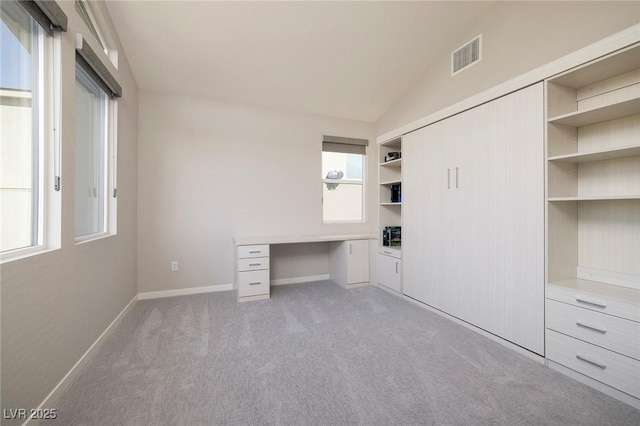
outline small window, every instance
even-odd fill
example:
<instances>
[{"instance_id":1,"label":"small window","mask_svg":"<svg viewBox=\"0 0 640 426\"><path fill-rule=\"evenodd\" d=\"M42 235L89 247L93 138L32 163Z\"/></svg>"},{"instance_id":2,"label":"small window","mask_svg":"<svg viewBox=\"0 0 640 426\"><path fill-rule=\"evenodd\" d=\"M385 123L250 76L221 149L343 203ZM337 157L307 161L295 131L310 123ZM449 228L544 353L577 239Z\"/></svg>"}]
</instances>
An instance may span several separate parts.
<instances>
[{"instance_id":1,"label":"small window","mask_svg":"<svg viewBox=\"0 0 640 426\"><path fill-rule=\"evenodd\" d=\"M0 31L0 50L2 54L0 77L0 226L1 231L0 244L0 251L4 253L35 246L42 244L43 206L42 195L44 132L43 128L44 108L43 96L44 92L43 60L44 36L42 29L35 21L17 2L2 0L2 21Z\"/></svg>"},{"instance_id":2,"label":"small window","mask_svg":"<svg viewBox=\"0 0 640 426\"><path fill-rule=\"evenodd\" d=\"M79 238L107 232L107 216L106 212L107 198L107 145L106 140L107 132L107 115L108 97L104 90L78 65L76 71L76 138L75 161L75 236Z\"/></svg>"},{"instance_id":3,"label":"small window","mask_svg":"<svg viewBox=\"0 0 640 426\"><path fill-rule=\"evenodd\" d=\"M366 140L325 136L322 155L323 209L323 222L327 223L354 222L364 222L365 168Z\"/></svg>"}]
</instances>

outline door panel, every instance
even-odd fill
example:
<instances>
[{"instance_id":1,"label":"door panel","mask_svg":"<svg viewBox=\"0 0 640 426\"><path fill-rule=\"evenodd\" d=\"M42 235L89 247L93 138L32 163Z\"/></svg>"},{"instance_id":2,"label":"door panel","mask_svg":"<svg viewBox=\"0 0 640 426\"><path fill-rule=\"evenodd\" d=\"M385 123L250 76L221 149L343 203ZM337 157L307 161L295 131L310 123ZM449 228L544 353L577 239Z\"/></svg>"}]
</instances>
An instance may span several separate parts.
<instances>
[{"instance_id":1,"label":"door panel","mask_svg":"<svg viewBox=\"0 0 640 426\"><path fill-rule=\"evenodd\" d=\"M369 240L352 240L346 242L347 246L347 284L352 284L365 282L369 282Z\"/></svg>"},{"instance_id":2,"label":"door panel","mask_svg":"<svg viewBox=\"0 0 640 426\"><path fill-rule=\"evenodd\" d=\"M544 159L543 90L539 83L403 136L403 238L404 294L435 307L540 354L544 353Z\"/></svg>"}]
</instances>

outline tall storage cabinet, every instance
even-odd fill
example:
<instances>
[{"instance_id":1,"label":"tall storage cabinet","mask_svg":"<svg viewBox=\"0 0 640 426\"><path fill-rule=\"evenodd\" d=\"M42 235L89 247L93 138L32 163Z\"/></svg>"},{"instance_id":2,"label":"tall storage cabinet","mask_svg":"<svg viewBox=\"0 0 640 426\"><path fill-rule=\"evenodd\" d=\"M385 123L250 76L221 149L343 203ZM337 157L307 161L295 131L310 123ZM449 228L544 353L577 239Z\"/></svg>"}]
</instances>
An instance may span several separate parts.
<instances>
[{"instance_id":1,"label":"tall storage cabinet","mask_svg":"<svg viewBox=\"0 0 640 426\"><path fill-rule=\"evenodd\" d=\"M547 80L547 153L548 209L547 334L547 357L551 361L631 396L634 404L640 407L640 45L635 45Z\"/></svg>"},{"instance_id":2,"label":"tall storage cabinet","mask_svg":"<svg viewBox=\"0 0 640 426\"><path fill-rule=\"evenodd\" d=\"M539 83L415 131L403 136L403 293L541 355L544 354L544 168L543 84Z\"/></svg>"},{"instance_id":3,"label":"tall storage cabinet","mask_svg":"<svg viewBox=\"0 0 640 426\"><path fill-rule=\"evenodd\" d=\"M394 187L400 188L400 195L402 191L402 164L403 160L402 151L402 136L391 140L380 143L378 147L379 165L379 211L380 223L379 232L382 234L383 229L390 226L402 227L402 198L394 199L392 192ZM402 243L384 247L382 235L380 234L379 244L376 261L376 279L379 284L398 292L402 292ZM396 153L401 157L393 159L388 158L390 153Z\"/></svg>"}]
</instances>

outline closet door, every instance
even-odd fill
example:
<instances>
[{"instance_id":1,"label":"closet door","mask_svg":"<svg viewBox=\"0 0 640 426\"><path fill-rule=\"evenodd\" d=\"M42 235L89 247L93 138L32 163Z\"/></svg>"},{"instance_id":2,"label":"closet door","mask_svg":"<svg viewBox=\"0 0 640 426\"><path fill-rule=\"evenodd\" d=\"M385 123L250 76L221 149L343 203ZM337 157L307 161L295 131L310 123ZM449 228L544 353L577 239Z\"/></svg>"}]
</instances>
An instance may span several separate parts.
<instances>
[{"instance_id":1,"label":"closet door","mask_svg":"<svg viewBox=\"0 0 640 426\"><path fill-rule=\"evenodd\" d=\"M404 294L439 309L448 310L450 306L452 288L442 283L451 283L457 270L455 256L456 252L455 223L455 216L453 171L450 165L453 146L450 139L444 137L452 130L452 124L446 120L403 136L403 286Z\"/></svg>"},{"instance_id":2,"label":"closet door","mask_svg":"<svg viewBox=\"0 0 640 426\"><path fill-rule=\"evenodd\" d=\"M459 158L460 213L458 217L458 255L463 263L460 280L466 287L462 294L462 318L484 329L538 353L543 354L544 326L544 180L543 88L541 83L503 97L468 111L459 116L458 128L465 129L467 134Z\"/></svg>"}]
</instances>

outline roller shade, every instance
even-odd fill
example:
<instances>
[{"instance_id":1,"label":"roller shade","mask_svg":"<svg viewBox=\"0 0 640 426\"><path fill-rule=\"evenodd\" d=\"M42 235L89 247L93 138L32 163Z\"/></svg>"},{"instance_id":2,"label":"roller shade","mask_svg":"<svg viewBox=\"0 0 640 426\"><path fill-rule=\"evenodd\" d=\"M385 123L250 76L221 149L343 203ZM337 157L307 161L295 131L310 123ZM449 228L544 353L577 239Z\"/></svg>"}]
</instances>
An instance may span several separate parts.
<instances>
[{"instance_id":1,"label":"roller shade","mask_svg":"<svg viewBox=\"0 0 640 426\"><path fill-rule=\"evenodd\" d=\"M53 31L67 31L67 17L55 0L18 0L18 2L43 28L49 35L53 35Z\"/></svg>"},{"instance_id":2,"label":"roller shade","mask_svg":"<svg viewBox=\"0 0 640 426\"><path fill-rule=\"evenodd\" d=\"M328 152L334 152L366 155L366 148L368 145L368 140L364 139L351 138L332 136L324 135L322 147L323 151Z\"/></svg>"},{"instance_id":3,"label":"roller shade","mask_svg":"<svg viewBox=\"0 0 640 426\"><path fill-rule=\"evenodd\" d=\"M76 60L79 66L111 97L122 97L122 88L108 68L96 53L83 38L81 34L76 34Z\"/></svg>"}]
</instances>

